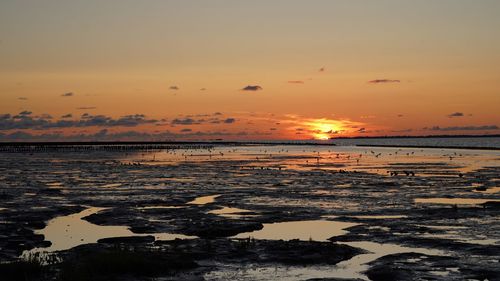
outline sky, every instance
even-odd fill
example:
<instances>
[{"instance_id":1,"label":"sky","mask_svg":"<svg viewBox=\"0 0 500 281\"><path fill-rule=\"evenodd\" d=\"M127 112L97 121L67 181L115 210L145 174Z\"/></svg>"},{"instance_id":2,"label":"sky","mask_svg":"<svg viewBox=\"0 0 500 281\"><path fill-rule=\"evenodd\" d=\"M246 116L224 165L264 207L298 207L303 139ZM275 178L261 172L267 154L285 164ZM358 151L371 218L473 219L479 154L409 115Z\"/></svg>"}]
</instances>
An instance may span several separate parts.
<instances>
[{"instance_id":1,"label":"sky","mask_svg":"<svg viewBox=\"0 0 500 281\"><path fill-rule=\"evenodd\" d=\"M322 139L358 136L471 134L500 134L500 39L498 35L500 2L496 0L377 0L252 0L177 0L81 0L0 0L0 141L33 140L207 140Z\"/></svg>"}]
</instances>

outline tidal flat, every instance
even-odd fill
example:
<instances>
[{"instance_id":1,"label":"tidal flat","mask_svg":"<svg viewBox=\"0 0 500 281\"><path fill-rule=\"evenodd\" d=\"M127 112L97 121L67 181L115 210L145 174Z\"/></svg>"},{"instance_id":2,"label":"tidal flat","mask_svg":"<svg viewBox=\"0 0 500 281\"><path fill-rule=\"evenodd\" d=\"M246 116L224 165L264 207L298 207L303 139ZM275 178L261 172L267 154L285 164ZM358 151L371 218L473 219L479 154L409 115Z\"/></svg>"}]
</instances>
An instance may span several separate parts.
<instances>
[{"instance_id":1,"label":"tidal flat","mask_svg":"<svg viewBox=\"0 0 500 281\"><path fill-rule=\"evenodd\" d=\"M500 280L500 152L493 150L329 146L325 145L217 145L197 149L186 147L126 151L78 150L68 151L0 152L0 274L7 280L282 280Z\"/></svg>"}]
</instances>

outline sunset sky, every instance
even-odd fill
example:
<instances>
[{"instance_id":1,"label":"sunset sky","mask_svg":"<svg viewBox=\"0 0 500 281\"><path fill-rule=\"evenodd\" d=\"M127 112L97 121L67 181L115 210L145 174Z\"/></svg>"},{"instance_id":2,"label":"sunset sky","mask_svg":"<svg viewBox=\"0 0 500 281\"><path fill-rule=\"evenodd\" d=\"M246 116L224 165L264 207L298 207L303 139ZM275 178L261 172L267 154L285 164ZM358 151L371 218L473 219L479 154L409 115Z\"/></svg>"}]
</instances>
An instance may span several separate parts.
<instances>
[{"instance_id":1,"label":"sunset sky","mask_svg":"<svg viewBox=\"0 0 500 281\"><path fill-rule=\"evenodd\" d=\"M414 0L343 0L251 0L172 1L162 0L94 0L76 1L2 0L0 4L0 141L19 140L70 140L275 139L324 139L341 136L459 134L500 134L500 0Z\"/></svg>"}]
</instances>

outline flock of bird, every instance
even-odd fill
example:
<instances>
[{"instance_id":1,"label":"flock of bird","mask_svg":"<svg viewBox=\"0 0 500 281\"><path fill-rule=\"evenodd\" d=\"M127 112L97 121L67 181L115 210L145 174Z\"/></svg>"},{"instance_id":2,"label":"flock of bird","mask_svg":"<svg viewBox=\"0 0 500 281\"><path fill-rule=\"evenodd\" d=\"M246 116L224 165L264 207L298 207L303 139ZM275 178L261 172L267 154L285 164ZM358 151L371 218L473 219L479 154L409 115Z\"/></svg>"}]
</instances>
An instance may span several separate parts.
<instances>
[{"instance_id":1,"label":"flock of bird","mask_svg":"<svg viewBox=\"0 0 500 281\"><path fill-rule=\"evenodd\" d=\"M223 158L239 156L243 157L257 154L254 159L259 162L264 162L274 158L276 154L280 155L289 153L289 149L281 149L269 151L268 149L264 149L256 150L243 148L241 151L236 148L232 148L218 151L212 147L202 149L201 154L199 148L183 149L176 149L158 150L159 152L163 151L170 155L167 159L175 161L182 159L186 161L192 160L197 161L201 157L207 157L206 160L219 160ZM305 166L315 166L309 164L309 158L315 158L315 165L319 168L321 160L326 160L325 165L330 164L327 159L336 159L340 164L351 163L355 162L358 167L363 157L372 156L375 160L381 157L398 156L398 153L410 157L415 155L415 151L403 152L402 149L386 153L365 150L364 153L340 153L329 150L321 152L316 150L309 151L305 150L297 151L300 156L304 156ZM396 170L386 170L387 175L394 177L404 175L407 177L412 177L416 176L415 171L409 170L404 170L396 169ZM284 167L289 165L284 165L273 163L274 165L259 166L251 165L246 168L264 170L277 170L281 171ZM142 153L143 159L139 161L126 163L123 165L134 166L140 166L141 162L149 161L145 159L148 154ZM444 154L443 157L447 157L450 161L457 157L463 156L455 152L452 154ZM349 173L348 169L339 169L338 173ZM148 160L152 162L157 161L155 152L152 159ZM457 173L458 177L464 177L464 173ZM280 158L276 157L276 159L281 162ZM365 162L370 164L370 159Z\"/></svg>"}]
</instances>

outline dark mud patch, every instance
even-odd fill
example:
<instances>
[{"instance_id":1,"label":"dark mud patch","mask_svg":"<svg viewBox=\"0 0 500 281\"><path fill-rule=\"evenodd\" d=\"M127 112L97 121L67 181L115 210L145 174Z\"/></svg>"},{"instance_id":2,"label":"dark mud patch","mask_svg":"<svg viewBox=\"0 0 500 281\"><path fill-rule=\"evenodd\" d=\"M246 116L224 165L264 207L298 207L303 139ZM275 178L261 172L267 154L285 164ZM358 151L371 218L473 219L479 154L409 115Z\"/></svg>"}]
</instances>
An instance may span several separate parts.
<instances>
[{"instance_id":1,"label":"dark mud patch","mask_svg":"<svg viewBox=\"0 0 500 281\"><path fill-rule=\"evenodd\" d=\"M499 267L486 269L469 262L462 263L457 267L458 260L454 257L431 256L417 253L404 253L385 256L370 263L371 267L366 273L370 280L376 281L419 280L499 280L500 276L500 271Z\"/></svg>"}]
</instances>

